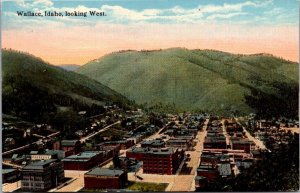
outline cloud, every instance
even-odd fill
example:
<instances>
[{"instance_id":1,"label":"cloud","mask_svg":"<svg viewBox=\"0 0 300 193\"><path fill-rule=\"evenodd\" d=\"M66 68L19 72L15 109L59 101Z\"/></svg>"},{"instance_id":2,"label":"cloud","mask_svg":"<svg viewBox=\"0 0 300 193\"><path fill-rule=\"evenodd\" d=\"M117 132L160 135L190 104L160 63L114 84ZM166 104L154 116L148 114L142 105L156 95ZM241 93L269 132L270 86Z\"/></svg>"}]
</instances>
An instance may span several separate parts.
<instances>
[{"instance_id":1,"label":"cloud","mask_svg":"<svg viewBox=\"0 0 300 193\"><path fill-rule=\"evenodd\" d=\"M219 18L220 19L227 19L238 16L244 15L248 15L248 13L238 12L234 12L236 13L222 14L214 14L207 17L207 19L212 20L214 20Z\"/></svg>"},{"instance_id":2,"label":"cloud","mask_svg":"<svg viewBox=\"0 0 300 193\"><path fill-rule=\"evenodd\" d=\"M232 4L225 3L222 5L210 5L200 6L201 12L206 13L224 13L240 11L245 7L261 7L266 6L271 3L273 2L271 1L258 2L250 1L245 1L247 2Z\"/></svg>"},{"instance_id":3,"label":"cloud","mask_svg":"<svg viewBox=\"0 0 300 193\"><path fill-rule=\"evenodd\" d=\"M47 11L54 11L63 12L67 11L90 12L88 11L106 12L107 17L100 19L96 17L89 17L88 19L81 17L45 17L42 19L46 21L59 22L64 26L77 25L97 25L97 23L133 24L138 23L165 23L172 24L181 23L202 24L211 22L218 23L222 23L225 19L229 19L233 17L237 17L230 23L241 24L246 24L257 23L258 20L262 23L274 23L278 22L270 15L271 11L265 11L266 13L262 15L254 15L248 10L244 8L248 7L259 8L267 7L273 3L273 0L263 1L246 1L238 3L226 3L219 5L211 4L203 5L199 5L192 8L188 8L177 6L166 8L137 9L127 8L124 6L107 4L97 7L88 7L79 1L79 5L72 7L56 7L51 0L36 0L32 3L25 2L24 0L16 0L15 3L20 7L27 7L27 10L40 11L42 12ZM7 27L14 24L7 22L15 22L11 19L7 19L14 16L7 14L6 15L4 10L5 18L3 22L7 24L3 25ZM278 21L285 22L288 18L294 16L290 15L285 17L278 17ZM236 16L242 16L245 15L253 15L253 17L247 17L239 18ZM21 23L19 26L20 28L27 27L26 25ZM283 11L278 8L273 11L278 12ZM292 22L287 23L295 23L294 19L291 19ZM32 18L38 20L41 18Z\"/></svg>"},{"instance_id":4,"label":"cloud","mask_svg":"<svg viewBox=\"0 0 300 193\"><path fill-rule=\"evenodd\" d=\"M49 7L53 6L53 2L50 0L36 0L33 2L33 6L36 6Z\"/></svg>"},{"instance_id":5,"label":"cloud","mask_svg":"<svg viewBox=\"0 0 300 193\"><path fill-rule=\"evenodd\" d=\"M24 0L14 0L14 2L15 2L17 6L28 8L41 7L49 7L53 6L53 2L50 0L35 0L27 2Z\"/></svg>"}]
</instances>

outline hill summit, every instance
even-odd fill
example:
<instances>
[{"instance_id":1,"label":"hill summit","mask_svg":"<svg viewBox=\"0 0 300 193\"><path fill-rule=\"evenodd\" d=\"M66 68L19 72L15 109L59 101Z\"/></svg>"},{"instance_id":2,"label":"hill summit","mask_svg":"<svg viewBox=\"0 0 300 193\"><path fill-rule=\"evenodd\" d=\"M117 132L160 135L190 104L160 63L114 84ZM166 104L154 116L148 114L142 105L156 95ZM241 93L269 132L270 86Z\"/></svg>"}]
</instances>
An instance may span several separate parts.
<instances>
[{"instance_id":1,"label":"hill summit","mask_svg":"<svg viewBox=\"0 0 300 193\"><path fill-rule=\"evenodd\" d=\"M265 105L273 106L286 100L290 100L286 95L290 92L298 93L298 64L294 62L289 61L267 54L241 55L212 50L190 50L182 48L171 48L171 49L147 51L132 51L134 50L116 52L92 61L80 67L77 72L88 76L117 91L132 100L149 108L164 109L175 109L189 111L195 111L200 110L219 113L241 113L260 112L259 103L265 100L271 102ZM282 93L282 88L286 88L288 93ZM282 108L282 103L281 105L275 108ZM298 99L293 98L293 102ZM284 103L284 105L293 105L289 104Z\"/></svg>"}]
</instances>

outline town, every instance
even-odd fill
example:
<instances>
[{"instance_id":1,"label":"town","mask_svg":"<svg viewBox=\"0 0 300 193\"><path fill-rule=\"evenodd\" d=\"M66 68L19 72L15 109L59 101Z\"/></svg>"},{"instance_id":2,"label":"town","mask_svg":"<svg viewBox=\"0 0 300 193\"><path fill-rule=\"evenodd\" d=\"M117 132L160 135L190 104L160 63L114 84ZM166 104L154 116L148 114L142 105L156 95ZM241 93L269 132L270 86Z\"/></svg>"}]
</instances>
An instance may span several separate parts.
<instances>
[{"instance_id":1,"label":"town","mask_svg":"<svg viewBox=\"0 0 300 193\"><path fill-rule=\"evenodd\" d=\"M278 119L274 120L266 120L256 119L254 114L242 117L222 117L205 113L194 114L190 113L169 114L165 113L150 113L138 108L125 110L115 104L105 106L106 112L87 118L85 110L77 113L90 121L90 126L84 129L74 130L73 138L66 138L58 129L43 123L32 126L25 129L4 121L2 127L3 139L2 188L3 192L22 191L75 192L115 190L130 191L207 191L214 182L232 179L263 159L266 154L270 154L282 145L299 138L299 122L295 120Z\"/></svg>"}]
</instances>

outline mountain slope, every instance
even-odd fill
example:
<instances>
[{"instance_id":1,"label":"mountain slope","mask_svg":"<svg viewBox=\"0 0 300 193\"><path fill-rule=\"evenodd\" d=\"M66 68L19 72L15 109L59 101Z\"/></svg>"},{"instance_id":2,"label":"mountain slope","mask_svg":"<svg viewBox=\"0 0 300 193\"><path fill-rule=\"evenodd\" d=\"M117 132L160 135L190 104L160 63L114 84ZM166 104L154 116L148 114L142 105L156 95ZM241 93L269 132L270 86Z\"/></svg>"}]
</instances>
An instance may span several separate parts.
<instances>
[{"instance_id":1,"label":"mountain slope","mask_svg":"<svg viewBox=\"0 0 300 193\"><path fill-rule=\"evenodd\" d=\"M68 71L74 71L80 67L80 65L72 64L63 64L65 65L60 65L58 66Z\"/></svg>"},{"instance_id":2,"label":"mountain slope","mask_svg":"<svg viewBox=\"0 0 300 193\"><path fill-rule=\"evenodd\" d=\"M278 95L278 88L272 84L276 83L289 84L298 84L298 64L264 54L248 55L236 55L219 51L205 50L189 50L181 48L172 48L172 49L149 51L124 51L108 55L96 60L92 61L81 67L76 71L97 80L140 104L147 103L148 106L173 105L182 110L194 110L199 109L208 111L249 113L254 111L253 107L246 103L247 98L244 96L250 96L254 90L274 95Z\"/></svg>"},{"instance_id":3,"label":"mountain slope","mask_svg":"<svg viewBox=\"0 0 300 193\"><path fill-rule=\"evenodd\" d=\"M85 76L64 70L58 67L53 66L46 63L40 59L31 55L9 50L2 50L2 69L3 85L2 89L3 105L3 112L9 114L19 116L31 121L43 121L41 120L47 113L47 118L54 116L57 111L64 108L71 109L76 113L77 111L90 109L92 107L100 107L108 102L122 103L126 104L129 101L121 95L105 86Z\"/></svg>"}]
</instances>

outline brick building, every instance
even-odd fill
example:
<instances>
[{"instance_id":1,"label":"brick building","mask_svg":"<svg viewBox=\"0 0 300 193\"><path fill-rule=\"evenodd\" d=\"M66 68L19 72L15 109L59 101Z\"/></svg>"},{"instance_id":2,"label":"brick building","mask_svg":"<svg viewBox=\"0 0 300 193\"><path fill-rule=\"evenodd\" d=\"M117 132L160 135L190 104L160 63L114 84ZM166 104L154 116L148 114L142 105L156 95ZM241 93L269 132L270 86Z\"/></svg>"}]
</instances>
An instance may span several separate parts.
<instances>
[{"instance_id":1,"label":"brick building","mask_svg":"<svg viewBox=\"0 0 300 193\"><path fill-rule=\"evenodd\" d=\"M143 161L143 172L145 173L156 174L165 174L170 175L176 173L176 172L179 167L179 166L184 158L184 150L176 148L142 148L136 147L126 152L126 157L128 158L132 158L141 161Z\"/></svg>"},{"instance_id":2,"label":"brick building","mask_svg":"<svg viewBox=\"0 0 300 193\"><path fill-rule=\"evenodd\" d=\"M209 181L213 181L218 175L218 172L216 168L213 165L209 164L200 164L200 165L197 169L197 176L201 176L206 178L208 182Z\"/></svg>"},{"instance_id":3,"label":"brick building","mask_svg":"<svg viewBox=\"0 0 300 193\"><path fill-rule=\"evenodd\" d=\"M117 189L124 188L128 180L128 178L127 173L121 170L110 170L112 169L102 168L96 167L84 175L84 187L87 189Z\"/></svg>"},{"instance_id":4,"label":"brick building","mask_svg":"<svg viewBox=\"0 0 300 193\"><path fill-rule=\"evenodd\" d=\"M152 149L145 154L143 158L143 173L156 174L165 174L170 175L175 174L180 165L184 158L184 150L180 150L176 148L164 148L160 149Z\"/></svg>"},{"instance_id":5,"label":"brick building","mask_svg":"<svg viewBox=\"0 0 300 193\"><path fill-rule=\"evenodd\" d=\"M25 191L41 191L48 190L48 189L56 187L64 178L64 172L62 162L58 160L54 159L50 159L48 160L44 160L32 162L32 163L24 167L21 172L22 176L21 185L22 190Z\"/></svg>"},{"instance_id":6,"label":"brick building","mask_svg":"<svg viewBox=\"0 0 300 193\"><path fill-rule=\"evenodd\" d=\"M145 148L136 147L132 148L126 152L126 156L127 158L131 158L141 161L143 161L145 153L146 154L149 150L150 152L150 148Z\"/></svg>"},{"instance_id":7,"label":"brick building","mask_svg":"<svg viewBox=\"0 0 300 193\"><path fill-rule=\"evenodd\" d=\"M85 171L90 169L98 165L107 160L107 158L105 155L105 151L86 151L76 155L72 155L67 157L62 160L63 161L63 165L65 170L78 170Z\"/></svg>"}]
</instances>

